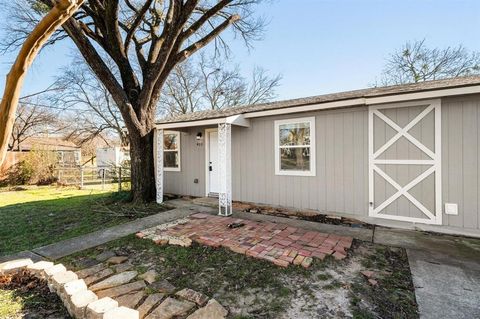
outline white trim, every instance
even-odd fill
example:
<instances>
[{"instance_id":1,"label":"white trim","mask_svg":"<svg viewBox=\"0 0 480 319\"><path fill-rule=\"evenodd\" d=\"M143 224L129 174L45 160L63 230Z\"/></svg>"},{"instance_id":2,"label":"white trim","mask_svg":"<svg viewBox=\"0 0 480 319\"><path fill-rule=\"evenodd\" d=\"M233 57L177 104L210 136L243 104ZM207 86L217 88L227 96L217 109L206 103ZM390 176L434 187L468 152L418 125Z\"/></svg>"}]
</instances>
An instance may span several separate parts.
<instances>
[{"instance_id":1,"label":"white trim","mask_svg":"<svg viewBox=\"0 0 480 319\"><path fill-rule=\"evenodd\" d=\"M369 216L373 217L404 221L441 225L442 219L441 169L441 101L437 99L426 101L419 103L411 102L386 105L376 105L369 106L368 116L369 166ZM385 160L376 158L383 153L402 136L406 138L432 159L430 160L394 159ZM425 171L403 187L376 165L386 165L429 165L430 167ZM435 127L434 128L435 148L434 152L432 151L407 132L423 119L429 112L434 112ZM431 212L420 202L413 196L408 191L426 178L432 174L435 176L435 214ZM408 107L413 106L427 106L424 110L404 127L402 128L382 113L380 109ZM417 218L402 216L382 214L381 211L387 207L401 196L405 197L421 211L428 218ZM398 132L375 152L374 150L374 118L375 116ZM388 198L382 203L375 207L374 203L374 171L398 191Z\"/></svg>"},{"instance_id":2,"label":"white trim","mask_svg":"<svg viewBox=\"0 0 480 319\"><path fill-rule=\"evenodd\" d=\"M164 131L161 129L154 131L154 153L155 159L154 164L155 172L156 194L156 202L160 204L163 202L164 177L163 160L163 148L164 142L163 135Z\"/></svg>"},{"instance_id":3,"label":"white trim","mask_svg":"<svg viewBox=\"0 0 480 319\"><path fill-rule=\"evenodd\" d=\"M320 110L349 107L360 106L365 106L367 101L363 98L357 98L341 101L337 101L321 103L314 104L301 106L295 106L276 109L264 111L256 111L244 114L245 118L252 118L268 116L277 115L288 114Z\"/></svg>"},{"instance_id":4,"label":"white trim","mask_svg":"<svg viewBox=\"0 0 480 319\"><path fill-rule=\"evenodd\" d=\"M243 114L240 114L236 115L230 116L226 118L225 123L228 124L245 127L250 127L250 120L246 119L244 115Z\"/></svg>"},{"instance_id":5,"label":"white trim","mask_svg":"<svg viewBox=\"0 0 480 319\"><path fill-rule=\"evenodd\" d=\"M200 120L194 121L180 122L166 123L156 124L156 129L175 129L187 127L192 127L213 125L224 124L222 123L230 124L238 126L249 127L251 122L245 118L244 114L238 114L230 116L211 119Z\"/></svg>"},{"instance_id":6,"label":"white trim","mask_svg":"<svg viewBox=\"0 0 480 319\"><path fill-rule=\"evenodd\" d=\"M217 118L215 119L210 119L194 121L181 122L167 123L156 124L156 128L159 129L173 129L185 127L195 127L200 126L215 125L219 123L223 123L225 122L225 118Z\"/></svg>"},{"instance_id":7,"label":"white trim","mask_svg":"<svg viewBox=\"0 0 480 319\"><path fill-rule=\"evenodd\" d=\"M386 103L398 102L416 100L427 99L431 99L450 96L472 94L480 93L480 85L456 88L439 89L421 92L406 93L387 96L381 97L373 97L367 98L367 104L370 105Z\"/></svg>"},{"instance_id":8,"label":"white trim","mask_svg":"<svg viewBox=\"0 0 480 319\"><path fill-rule=\"evenodd\" d=\"M178 167L163 167L164 171L179 172L181 171L181 132L177 131L164 131L163 136L168 135L177 135L178 143L178 149L174 150L163 150L165 154L165 152L178 152ZM163 161L162 164L163 165L164 165Z\"/></svg>"},{"instance_id":9,"label":"white trim","mask_svg":"<svg viewBox=\"0 0 480 319\"><path fill-rule=\"evenodd\" d=\"M398 94L379 97L375 97L359 98L306 105L298 106L293 106L263 111L256 111L240 114L245 119L286 114L292 114L304 112L340 108L357 107L380 104L386 103L399 102L416 101L426 99L431 99L445 97L480 93L480 85L475 85L466 87L442 89L435 89L428 91ZM156 129L168 129L186 127L191 127L209 125L215 125L221 123L226 123L226 117L221 118L199 120L197 121L190 121L171 123L161 123L156 125Z\"/></svg>"},{"instance_id":10,"label":"white trim","mask_svg":"<svg viewBox=\"0 0 480 319\"><path fill-rule=\"evenodd\" d=\"M231 124L227 123L218 124L218 162L219 184L219 195L218 199L219 203L219 216L228 216L232 215L232 180L231 157Z\"/></svg>"},{"instance_id":11,"label":"white trim","mask_svg":"<svg viewBox=\"0 0 480 319\"><path fill-rule=\"evenodd\" d=\"M209 171L209 165L210 157L209 159L210 143L210 135L207 133L214 132L218 132L218 128L207 128L209 129L205 129L205 134L204 132L205 140L205 190L205 196L207 196L208 197L210 193L209 190L210 181L209 180L210 176Z\"/></svg>"},{"instance_id":12,"label":"white trim","mask_svg":"<svg viewBox=\"0 0 480 319\"><path fill-rule=\"evenodd\" d=\"M382 165L400 165L404 164L409 165L434 165L436 161L432 160L413 160L405 159L407 160L389 159L373 159L373 163L375 164Z\"/></svg>"},{"instance_id":13,"label":"white trim","mask_svg":"<svg viewBox=\"0 0 480 319\"><path fill-rule=\"evenodd\" d=\"M282 120L277 120L274 122L275 156L275 175L300 176L316 176L316 151L315 144L316 146L315 123L315 117L306 117L302 118L294 118ZM279 129L280 125L289 124L295 124L297 123L309 123L310 129L310 145L300 146L303 147L308 147L310 150L310 170L306 171L282 170L280 168L280 155L279 148L286 148L280 146L279 135ZM301 147L299 146L292 146L292 148L297 147Z\"/></svg>"}]
</instances>

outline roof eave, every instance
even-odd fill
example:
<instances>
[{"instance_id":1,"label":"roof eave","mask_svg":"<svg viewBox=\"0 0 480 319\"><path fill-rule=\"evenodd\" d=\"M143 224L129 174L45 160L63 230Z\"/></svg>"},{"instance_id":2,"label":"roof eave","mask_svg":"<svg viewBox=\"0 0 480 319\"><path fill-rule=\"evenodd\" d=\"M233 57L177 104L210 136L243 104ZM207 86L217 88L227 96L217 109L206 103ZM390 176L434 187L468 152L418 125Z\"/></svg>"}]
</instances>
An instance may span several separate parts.
<instances>
[{"instance_id":1,"label":"roof eave","mask_svg":"<svg viewBox=\"0 0 480 319\"><path fill-rule=\"evenodd\" d=\"M421 91L396 93L381 95L377 95L348 99L317 103L313 103L294 105L275 109L254 111L241 113L245 119L277 115L298 113L330 109L357 107L380 104L430 99L463 95L476 94L480 94L480 84L474 84L472 85L464 85L456 87L440 88L429 89ZM219 117L187 121L160 123L155 124L157 129L167 129L213 125L226 122L226 120L229 116L224 117Z\"/></svg>"}]
</instances>

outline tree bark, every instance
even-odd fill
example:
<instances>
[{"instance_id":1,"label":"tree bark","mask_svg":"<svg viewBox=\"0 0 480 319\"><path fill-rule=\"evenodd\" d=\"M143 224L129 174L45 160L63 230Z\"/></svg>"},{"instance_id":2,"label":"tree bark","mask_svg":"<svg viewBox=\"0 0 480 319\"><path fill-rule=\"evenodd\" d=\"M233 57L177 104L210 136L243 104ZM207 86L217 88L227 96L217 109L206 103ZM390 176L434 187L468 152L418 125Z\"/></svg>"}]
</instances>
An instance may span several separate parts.
<instances>
[{"instance_id":1,"label":"tree bark","mask_svg":"<svg viewBox=\"0 0 480 319\"><path fill-rule=\"evenodd\" d=\"M13 127L15 115L19 99L20 93L28 68L30 67L41 48L61 25L66 21L76 12L83 2L83 0L60 0L38 24L27 38L22 46L18 55L6 79L6 83L3 97L0 104L0 166L5 159L7 150L8 143Z\"/></svg>"},{"instance_id":2,"label":"tree bark","mask_svg":"<svg viewBox=\"0 0 480 319\"><path fill-rule=\"evenodd\" d=\"M129 132L130 145L131 167L131 186L132 200L135 202L149 202L154 200L156 195L154 161L154 138L153 129L147 135L143 136L136 132Z\"/></svg>"}]
</instances>

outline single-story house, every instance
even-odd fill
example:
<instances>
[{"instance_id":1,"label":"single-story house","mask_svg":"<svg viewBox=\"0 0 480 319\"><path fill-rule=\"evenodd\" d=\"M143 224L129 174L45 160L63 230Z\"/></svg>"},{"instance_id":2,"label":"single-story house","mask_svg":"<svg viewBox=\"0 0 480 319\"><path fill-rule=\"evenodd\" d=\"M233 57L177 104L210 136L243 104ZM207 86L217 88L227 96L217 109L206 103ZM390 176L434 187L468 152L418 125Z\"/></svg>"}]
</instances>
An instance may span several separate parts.
<instances>
[{"instance_id":1,"label":"single-story house","mask_svg":"<svg viewBox=\"0 0 480 319\"><path fill-rule=\"evenodd\" d=\"M77 166L81 164L81 148L74 143L70 141L65 140L61 138L52 136L36 136L32 137L28 137L18 145L18 152L28 152L36 150L39 151L48 151L56 153L57 159L57 164L62 167L72 167Z\"/></svg>"},{"instance_id":2,"label":"single-story house","mask_svg":"<svg viewBox=\"0 0 480 319\"><path fill-rule=\"evenodd\" d=\"M480 236L480 77L463 77L454 79L432 81L412 84L374 88L219 110L197 112L159 121L156 125L156 178L158 202L163 201L163 193L196 196L219 196L219 214L231 215L232 200L318 211L353 218L380 225L420 229L448 233Z\"/></svg>"}]
</instances>

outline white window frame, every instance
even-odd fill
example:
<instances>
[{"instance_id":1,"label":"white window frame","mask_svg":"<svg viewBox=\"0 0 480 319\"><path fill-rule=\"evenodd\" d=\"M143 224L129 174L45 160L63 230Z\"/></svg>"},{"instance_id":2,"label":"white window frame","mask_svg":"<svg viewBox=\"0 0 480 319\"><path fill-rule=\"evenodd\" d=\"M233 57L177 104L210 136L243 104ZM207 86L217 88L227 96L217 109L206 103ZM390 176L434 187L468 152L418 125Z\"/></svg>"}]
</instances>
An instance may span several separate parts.
<instances>
[{"instance_id":1,"label":"white window frame","mask_svg":"<svg viewBox=\"0 0 480 319\"><path fill-rule=\"evenodd\" d=\"M179 131L164 131L164 132L163 136L168 135L177 135L178 144L178 148L175 150L168 150L164 148L163 149L164 154L167 152L178 152L178 167L166 167L164 166L164 171L172 171L177 172L181 171L181 132ZM162 165L164 165L165 164L163 162ZM164 143L164 140L161 142Z\"/></svg>"},{"instance_id":2,"label":"white window frame","mask_svg":"<svg viewBox=\"0 0 480 319\"><path fill-rule=\"evenodd\" d=\"M315 117L306 117L302 118L296 118L281 120L277 120L274 122L275 146L275 175L300 176L316 176L316 151L315 144L316 146L315 131ZM306 171L296 170L281 170L280 153L280 148L286 148L280 146L280 125L291 124L298 124L301 123L309 123L310 127L310 145L308 146L302 145L297 147L310 147L310 170Z\"/></svg>"}]
</instances>

